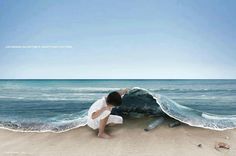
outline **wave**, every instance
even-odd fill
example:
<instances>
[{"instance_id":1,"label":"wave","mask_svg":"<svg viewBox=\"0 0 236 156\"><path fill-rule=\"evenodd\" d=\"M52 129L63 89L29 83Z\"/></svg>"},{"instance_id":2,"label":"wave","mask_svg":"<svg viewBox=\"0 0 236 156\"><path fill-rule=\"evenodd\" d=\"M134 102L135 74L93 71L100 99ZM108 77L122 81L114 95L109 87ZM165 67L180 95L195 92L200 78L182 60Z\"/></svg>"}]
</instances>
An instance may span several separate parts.
<instances>
[{"instance_id":1,"label":"wave","mask_svg":"<svg viewBox=\"0 0 236 156\"><path fill-rule=\"evenodd\" d=\"M67 125L57 126L52 124L48 124L30 123L20 123L4 122L0 122L0 129L5 129L10 131L21 132L37 132L41 133L46 132L60 133L72 130L73 129L74 129L85 126L87 125L87 121L80 121L76 123L71 123ZM29 126L26 126L27 125Z\"/></svg>"},{"instance_id":2,"label":"wave","mask_svg":"<svg viewBox=\"0 0 236 156\"><path fill-rule=\"evenodd\" d=\"M19 97L15 96L17 97L9 96L2 96L1 95L0 100L8 100L25 101L82 101L91 102L96 100L96 96L87 96L89 95L85 96L61 96L57 95L59 96L39 96L25 97L27 96L23 97L24 96Z\"/></svg>"},{"instance_id":3,"label":"wave","mask_svg":"<svg viewBox=\"0 0 236 156\"><path fill-rule=\"evenodd\" d=\"M163 112L167 115L183 123L187 124L191 126L198 127L215 130L220 130L218 131L236 128L236 115L222 115L212 114L193 109L186 106L181 105L165 96L158 94L153 94L147 90L139 88L135 88L140 90L141 91L145 91L152 95L154 99L156 99L157 104L158 104Z\"/></svg>"},{"instance_id":4,"label":"wave","mask_svg":"<svg viewBox=\"0 0 236 156\"><path fill-rule=\"evenodd\" d=\"M195 89L189 88L161 88L157 89L148 89L153 92L168 91L176 91L180 93L185 92L199 92L203 93L208 92L236 92L236 90L234 89L220 89L204 88Z\"/></svg>"},{"instance_id":5,"label":"wave","mask_svg":"<svg viewBox=\"0 0 236 156\"><path fill-rule=\"evenodd\" d=\"M0 121L0 128L2 129L6 129L11 131L22 132L50 132L59 133L64 132L77 128L87 125L87 110L85 110L76 115L72 115L72 117L58 117L53 121L48 122L42 121L23 121L19 120L19 121L12 120L4 121Z\"/></svg>"},{"instance_id":6,"label":"wave","mask_svg":"<svg viewBox=\"0 0 236 156\"><path fill-rule=\"evenodd\" d=\"M55 101L76 100L89 100L87 101L95 100L101 96L103 96L108 93L112 91L119 90L119 88L109 88L89 87L39 87L28 87L22 86L24 87L14 88L8 88L0 87L0 100L32 100L51 101Z\"/></svg>"},{"instance_id":7,"label":"wave","mask_svg":"<svg viewBox=\"0 0 236 156\"><path fill-rule=\"evenodd\" d=\"M42 86L44 87L21 86L0 86L1 89L5 91L12 91L17 92L21 91L40 92L45 92L52 93L50 92L59 93L61 92L66 93L107 93L113 91L119 90L121 88L111 87L69 87L48 87ZM170 92L176 91L179 92L203 92L201 93L208 92L236 92L236 89L220 88L178 88L165 87L161 88L150 88L147 90L154 92L166 92L164 91Z\"/></svg>"},{"instance_id":8,"label":"wave","mask_svg":"<svg viewBox=\"0 0 236 156\"><path fill-rule=\"evenodd\" d=\"M36 91L49 91L49 92L53 91L58 92L56 91L65 92L72 92L79 93L77 92L88 93L98 93L98 92L102 93L106 93L112 91L118 90L121 88L115 88L109 87L111 88L95 87L30 87L26 86L16 87L4 87L4 86L0 89L7 91L31 91L29 92Z\"/></svg>"}]
</instances>

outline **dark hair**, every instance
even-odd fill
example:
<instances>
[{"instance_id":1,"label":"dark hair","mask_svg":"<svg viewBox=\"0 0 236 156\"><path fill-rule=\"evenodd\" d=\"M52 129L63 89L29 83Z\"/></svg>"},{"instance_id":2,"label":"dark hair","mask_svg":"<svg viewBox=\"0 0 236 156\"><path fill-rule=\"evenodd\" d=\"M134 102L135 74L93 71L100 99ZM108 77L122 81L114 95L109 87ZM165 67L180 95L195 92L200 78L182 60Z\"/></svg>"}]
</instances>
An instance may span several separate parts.
<instances>
[{"instance_id":1,"label":"dark hair","mask_svg":"<svg viewBox=\"0 0 236 156\"><path fill-rule=\"evenodd\" d=\"M117 92L116 91L109 93L109 95L107 97L106 102L111 105L116 106L120 106L122 102L121 95Z\"/></svg>"}]
</instances>

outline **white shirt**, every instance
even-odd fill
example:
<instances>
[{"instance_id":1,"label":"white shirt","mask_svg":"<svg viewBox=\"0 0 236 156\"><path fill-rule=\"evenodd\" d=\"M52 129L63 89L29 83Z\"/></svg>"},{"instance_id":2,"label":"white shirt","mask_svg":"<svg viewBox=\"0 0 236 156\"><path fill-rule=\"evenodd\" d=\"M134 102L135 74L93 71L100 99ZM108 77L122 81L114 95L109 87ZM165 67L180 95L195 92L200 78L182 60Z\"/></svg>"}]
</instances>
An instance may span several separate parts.
<instances>
[{"instance_id":1,"label":"white shirt","mask_svg":"<svg viewBox=\"0 0 236 156\"><path fill-rule=\"evenodd\" d=\"M107 107L106 101L106 97L104 97L100 99L93 103L90 107L88 111L88 117L91 118L92 118L92 114L98 110L104 107Z\"/></svg>"}]
</instances>

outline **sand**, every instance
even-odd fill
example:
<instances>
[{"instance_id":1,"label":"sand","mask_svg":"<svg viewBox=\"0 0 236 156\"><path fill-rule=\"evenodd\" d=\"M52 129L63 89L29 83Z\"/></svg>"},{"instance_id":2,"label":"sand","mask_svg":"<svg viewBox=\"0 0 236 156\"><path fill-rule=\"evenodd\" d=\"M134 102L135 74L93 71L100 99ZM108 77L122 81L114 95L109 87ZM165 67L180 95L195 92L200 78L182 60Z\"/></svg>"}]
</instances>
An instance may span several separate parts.
<instances>
[{"instance_id":1,"label":"sand","mask_svg":"<svg viewBox=\"0 0 236 156\"><path fill-rule=\"evenodd\" d=\"M38 156L77 156L84 155L88 156L92 155L101 156L123 156L129 155L140 156L138 155L149 156L153 155L158 156L170 156L174 155L189 156L202 156L209 155L207 156L236 155L236 130L216 131L191 127L187 125L183 125L173 128L169 128L167 124L162 125L154 130L146 133L143 129L147 123L147 121L143 119L129 119L122 125L111 127L108 128L108 132L112 134L113 138L108 140L97 138L96 133L87 127L83 127L60 133L32 133L14 132L7 130L0 130L0 156L29 156L33 155ZM220 141L230 144L231 148L230 150L223 149L218 151L214 148L215 143ZM202 147L198 147L197 144L202 144Z\"/></svg>"}]
</instances>

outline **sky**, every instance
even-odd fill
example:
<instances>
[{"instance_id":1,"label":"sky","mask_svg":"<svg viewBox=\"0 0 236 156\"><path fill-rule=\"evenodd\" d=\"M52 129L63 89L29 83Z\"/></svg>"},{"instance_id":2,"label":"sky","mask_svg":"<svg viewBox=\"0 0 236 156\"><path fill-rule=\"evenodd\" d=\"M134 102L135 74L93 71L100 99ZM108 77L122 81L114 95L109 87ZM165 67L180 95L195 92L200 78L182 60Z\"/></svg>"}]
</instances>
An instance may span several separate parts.
<instances>
[{"instance_id":1,"label":"sky","mask_svg":"<svg viewBox=\"0 0 236 156\"><path fill-rule=\"evenodd\" d=\"M235 79L236 77L236 1L234 0L156 0L81 0L42 0L38 1L24 0L0 0L0 79ZM67 46L67 48L42 48L44 46ZM41 48L32 48L32 46L37 46ZM28 46L28 48L22 48L22 46ZM8 48L16 46L19 48Z\"/></svg>"}]
</instances>

